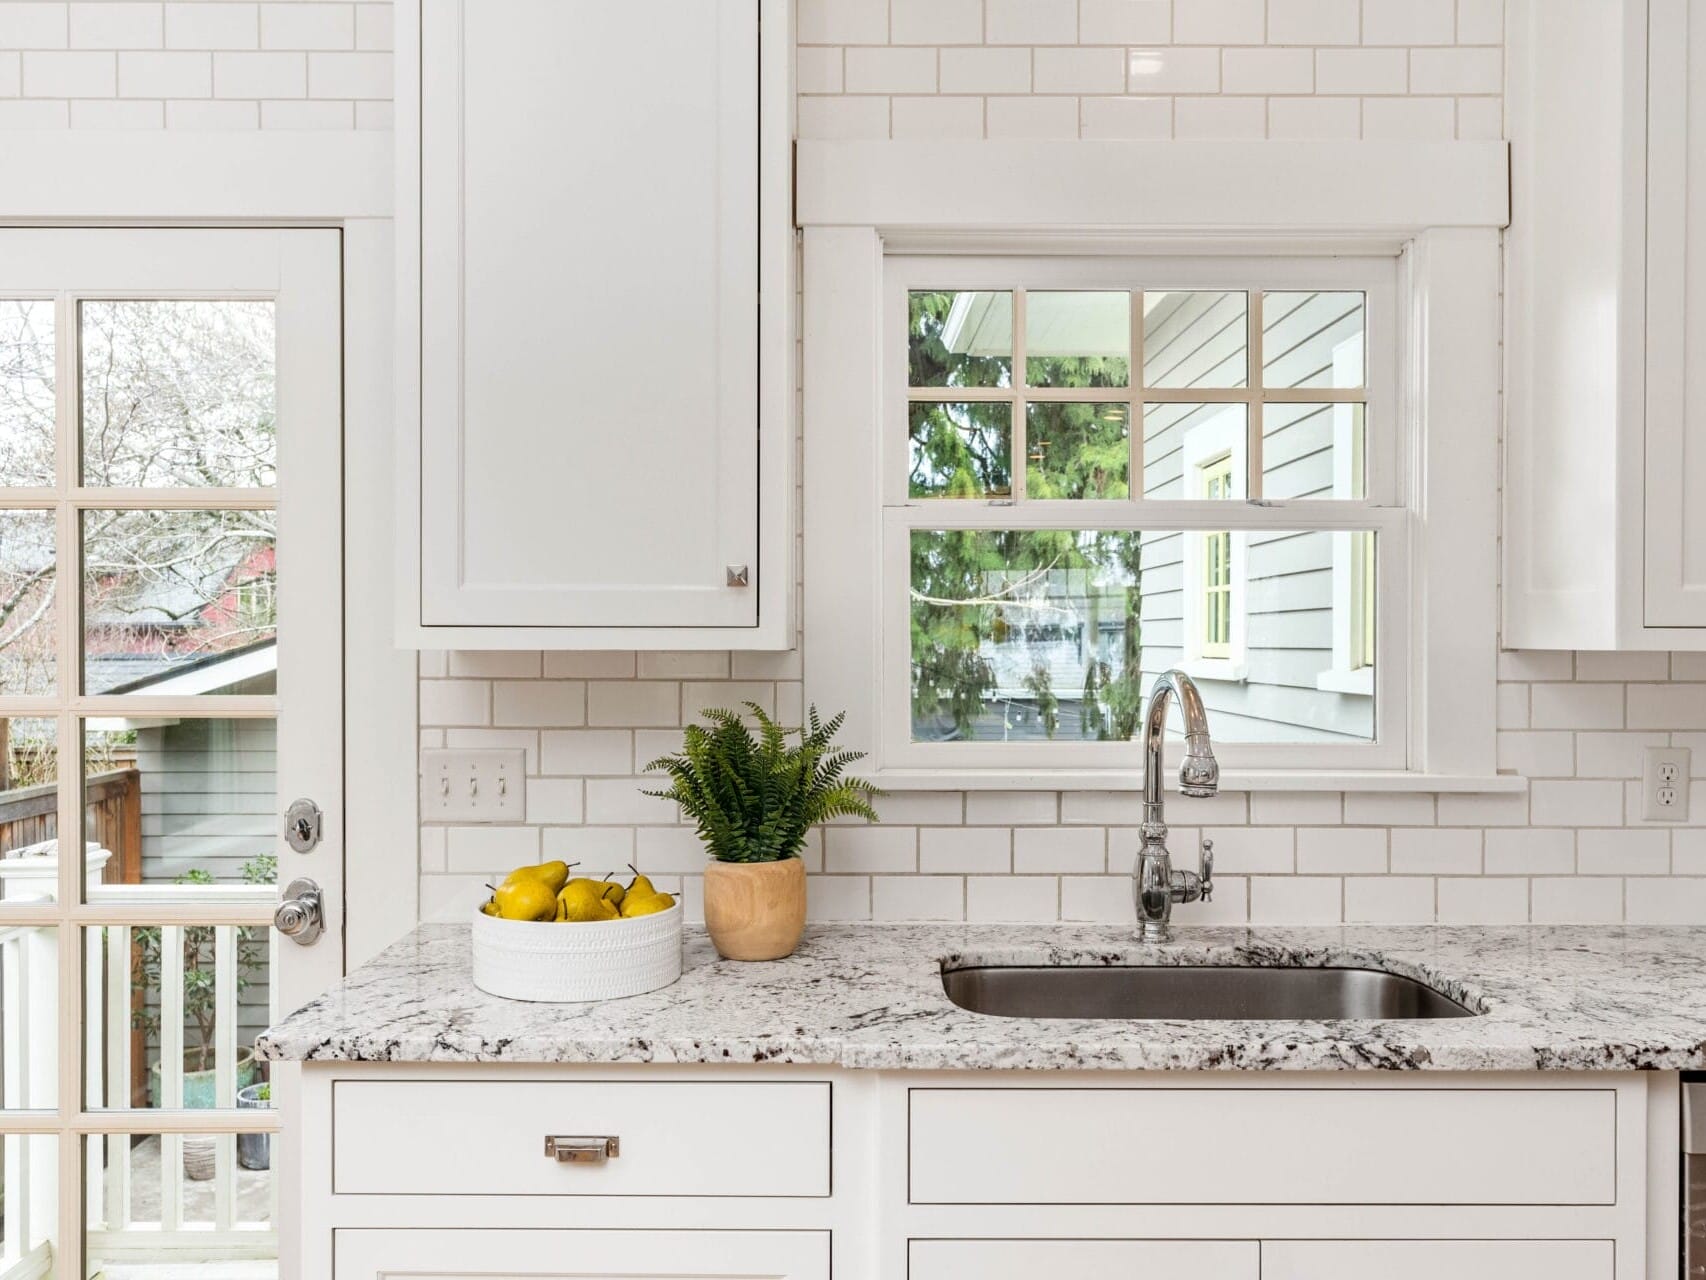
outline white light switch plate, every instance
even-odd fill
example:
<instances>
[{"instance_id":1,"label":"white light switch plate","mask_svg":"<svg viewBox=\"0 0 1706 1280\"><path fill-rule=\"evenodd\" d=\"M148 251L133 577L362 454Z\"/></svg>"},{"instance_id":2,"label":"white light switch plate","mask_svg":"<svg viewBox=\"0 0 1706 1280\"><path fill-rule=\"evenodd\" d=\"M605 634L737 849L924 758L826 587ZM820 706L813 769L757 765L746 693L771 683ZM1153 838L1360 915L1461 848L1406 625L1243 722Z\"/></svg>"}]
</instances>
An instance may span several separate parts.
<instances>
[{"instance_id":1,"label":"white light switch plate","mask_svg":"<svg viewBox=\"0 0 1706 1280\"><path fill-rule=\"evenodd\" d=\"M1643 817L1647 820L1682 822L1688 819L1690 764L1690 751L1687 747L1646 747L1643 780Z\"/></svg>"},{"instance_id":2,"label":"white light switch plate","mask_svg":"<svg viewBox=\"0 0 1706 1280\"><path fill-rule=\"evenodd\" d=\"M516 823L525 819L526 765L525 749L428 749L421 752L421 819L427 822Z\"/></svg>"}]
</instances>

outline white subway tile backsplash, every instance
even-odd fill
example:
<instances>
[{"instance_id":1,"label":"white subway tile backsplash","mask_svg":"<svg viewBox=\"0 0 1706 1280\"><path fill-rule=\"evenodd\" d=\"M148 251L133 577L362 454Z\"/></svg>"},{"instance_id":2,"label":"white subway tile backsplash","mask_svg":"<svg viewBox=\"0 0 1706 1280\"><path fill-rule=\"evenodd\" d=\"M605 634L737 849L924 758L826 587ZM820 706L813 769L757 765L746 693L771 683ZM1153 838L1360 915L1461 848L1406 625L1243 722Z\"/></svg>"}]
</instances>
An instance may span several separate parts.
<instances>
[{"instance_id":1,"label":"white subway tile backsplash","mask_svg":"<svg viewBox=\"0 0 1706 1280\"><path fill-rule=\"evenodd\" d=\"M1260 98L1217 97L1183 97L1175 100L1174 136L1179 139L1224 140L1259 140L1266 135L1266 102Z\"/></svg>"},{"instance_id":2,"label":"white subway tile backsplash","mask_svg":"<svg viewBox=\"0 0 1706 1280\"><path fill-rule=\"evenodd\" d=\"M493 651L449 651L444 655L447 660L449 676L460 677L535 679L541 675L541 653L522 651Z\"/></svg>"},{"instance_id":3,"label":"white subway tile backsplash","mask_svg":"<svg viewBox=\"0 0 1706 1280\"><path fill-rule=\"evenodd\" d=\"M1500 770L1531 778L1544 776L1565 777L1577 772L1575 762L1577 735L1564 731L1500 731L1497 736L1497 766Z\"/></svg>"},{"instance_id":4,"label":"white subway tile backsplash","mask_svg":"<svg viewBox=\"0 0 1706 1280\"><path fill-rule=\"evenodd\" d=\"M1574 678L1578 681L1615 681L1619 682L1664 681L1670 678L1670 655L1665 652L1584 652L1576 654Z\"/></svg>"},{"instance_id":5,"label":"white subway tile backsplash","mask_svg":"<svg viewBox=\"0 0 1706 1280\"><path fill-rule=\"evenodd\" d=\"M1676 925L1697 925L1706 919L1706 879L1656 878L1637 878L1624 881L1624 920L1631 924Z\"/></svg>"},{"instance_id":6,"label":"white subway tile backsplash","mask_svg":"<svg viewBox=\"0 0 1706 1280\"><path fill-rule=\"evenodd\" d=\"M1361 135L1361 100L1353 98L1274 97L1268 100L1268 137L1275 140L1314 140L1325 139L1354 140Z\"/></svg>"},{"instance_id":7,"label":"white subway tile backsplash","mask_svg":"<svg viewBox=\"0 0 1706 1280\"><path fill-rule=\"evenodd\" d=\"M526 814L528 823L535 825L560 825L581 823L585 818L584 785L580 778L529 778L526 785Z\"/></svg>"},{"instance_id":8,"label":"white subway tile backsplash","mask_svg":"<svg viewBox=\"0 0 1706 1280\"><path fill-rule=\"evenodd\" d=\"M1005 873L1012 870L1012 832L1006 828L947 827L943 828L924 828L919 831L919 870L924 873L979 873L986 874Z\"/></svg>"},{"instance_id":9,"label":"white subway tile backsplash","mask_svg":"<svg viewBox=\"0 0 1706 1280\"><path fill-rule=\"evenodd\" d=\"M170 129L203 130L255 129L259 127L259 103L251 101L191 100L169 101L165 102L166 114L166 127Z\"/></svg>"},{"instance_id":10,"label":"white subway tile backsplash","mask_svg":"<svg viewBox=\"0 0 1706 1280\"><path fill-rule=\"evenodd\" d=\"M828 872L891 873L916 871L918 866L918 830L912 827L877 825L865 826L832 827L825 830L825 867Z\"/></svg>"},{"instance_id":11,"label":"white subway tile backsplash","mask_svg":"<svg viewBox=\"0 0 1706 1280\"><path fill-rule=\"evenodd\" d=\"M113 129L158 129L164 127L164 103L159 101L95 99L72 101L70 105L70 123L73 128Z\"/></svg>"},{"instance_id":12,"label":"white subway tile backsplash","mask_svg":"<svg viewBox=\"0 0 1706 1280\"><path fill-rule=\"evenodd\" d=\"M873 919L879 921L940 920L959 920L964 918L965 882L961 877L920 875L896 876L878 876L871 878Z\"/></svg>"},{"instance_id":13,"label":"white subway tile backsplash","mask_svg":"<svg viewBox=\"0 0 1706 1280\"><path fill-rule=\"evenodd\" d=\"M308 70L307 55L299 52L214 52L214 96L230 98L290 98L307 96Z\"/></svg>"},{"instance_id":14,"label":"white subway tile backsplash","mask_svg":"<svg viewBox=\"0 0 1706 1280\"><path fill-rule=\"evenodd\" d=\"M1066 876L1060 882L1060 917L1063 921L1099 923L1132 923L1135 917L1132 895L1132 881L1130 875L1109 875L1105 876ZM1216 898L1223 897L1225 885L1216 885Z\"/></svg>"},{"instance_id":15,"label":"white subway tile backsplash","mask_svg":"<svg viewBox=\"0 0 1706 1280\"><path fill-rule=\"evenodd\" d=\"M672 823L678 820L677 807L671 802L643 794L648 790L659 789L657 778L623 778L586 778L586 822L594 824L617 825L625 824L646 825Z\"/></svg>"},{"instance_id":16,"label":"white subway tile backsplash","mask_svg":"<svg viewBox=\"0 0 1706 1280\"><path fill-rule=\"evenodd\" d=\"M1322 48L1316 52L1316 91L1323 94L1381 95L1406 93L1408 84L1408 51L1401 49L1356 49Z\"/></svg>"},{"instance_id":17,"label":"white subway tile backsplash","mask_svg":"<svg viewBox=\"0 0 1706 1280\"><path fill-rule=\"evenodd\" d=\"M943 94L1022 94L1030 92L1032 72L1031 50L1018 48L945 48L940 51L940 89Z\"/></svg>"},{"instance_id":18,"label":"white subway tile backsplash","mask_svg":"<svg viewBox=\"0 0 1706 1280\"><path fill-rule=\"evenodd\" d=\"M866 876L825 874L808 878L807 915L809 920L870 920L872 912L871 879Z\"/></svg>"},{"instance_id":19,"label":"white subway tile backsplash","mask_svg":"<svg viewBox=\"0 0 1706 1280\"><path fill-rule=\"evenodd\" d=\"M1296 831L1296 869L1301 874L1377 875L1388 870L1389 832L1383 828L1305 828Z\"/></svg>"},{"instance_id":20,"label":"white subway tile backsplash","mask_svg":"<svg viewBox=\"0 0 1706 1280\"><path fill-rule=\"evenodd\" d=\"M392 97L393 75L393 59L389 53L352 52L312 52L308 53L309 93L316 97L381 100L388 100Z\"/></svg>"},{"instance_id":21,"label":"white subway tile backsplash","mask_svg":"<svg viewBox=\"0 0 1706 1280\"><path fill-rule=\"evenodd\" d=\"M394 29L393 6L388 3L362 3L356 5L356 17L355 32L357 49L369 51L391 51L394 46Z\"/></svg>"},{"instance_id":22,"label":"white subway tile backsplash","mask_svg":"<svg viewBox=\"0 0 1706 1280\"><path fill-rule=\"evenodd\" d=\"M419 692L419 711L421 723L442 726L478 726L491 724L491 685L483 680L448 680L422 681Z\"/></svg>"},{"instance_id":23,"label":"white subway tile backsplash","mask_svg":"<svg viewBox=\"0 0 1706 1280\"><path fill-rule=\"evenodd\" d=\"M294 0L288 3L263 3L260 8L260 29L261 47L267 49L313 50L350 50L355 46L355 5L347 3L316 3Z\"/></svg>"},{"instance_id":24,"label":"white subway tile backsplash","mask_svg":"<svg viewBox=\"0 0 1706 1280\"><path fill-rule=\"evenodd\" d=\"M1623 822L1623 785L1614 781L1586 780L1567 781L1537 780L1530 785L1530 808L1532 821L1539 826L1616 826Z\"/></svg>"},{"instance_id":25,"label":"white subway tile backsplash","mask_svg":"<svg viewBox=\"0 0 1706 1280\"><path fill-rule=\"evenodd\" d=\"M1115 140L1163 140L1172 137L1173 98L1121 96L1084 98L1081 102L1081 136L1086 139Z\"/></svg>"},{"instance_id":26,"label":"white subway tile backsplash","mask_svg":"<svg viewBox=\"0 0 1706 1280\"><path fill-rule=\"evenodd\" d=\"M542 654L544 675L548 678L629 679L636 675L636 656L633 652L617 651L553 651Z\"/></svg>"},{"instance_id":27,"label":"white subway tile backsplash","mask_svg":"<svg viewBox=\"0 0 1706 1280\"><path fill-rule=\"evenodd\" d=\"M1624 686L1619 684L1541 683L1531 686L1531 727L1538 729L1572 728L1579 729L1619 729L1624 727Z\"/></svg>"},{"instance_id":28,"label":"white subway tile backsplash","mask_svg":"<svg viewBox=\"0 0 1706 1280\"><path fill-rule=\"evenodd\" d=\"M992 139L1062 139L1078 137L1078 100L1070 97L992 97L986 100L986 122L987 136Z\"/></svg>"},{"instance_id":29,"label":"white subway tile backsplash","mask_svg":"<svg viewBox=\"0 0 1706 1280\"><path fill-rule=\"evenodd\" d=\"M1262 44L1266 37L1266 0L1174 0L1173 41L1182 44L1210 44L1215 45Z\"/></svg>"},{"instance_id":30,"label":"white subway tile backsplash","mask_svg":"<svg viewBox=\"0 0 1706 1280\"><path fill-rule=\"evenodd\" d=\"M969 823L981 825L1006 824L1011 825L1055 825L1059 817L1059 794L1054 792L970 792L965 794L965 820Z\"/></svg>"},{"instance_id":31,"label":"white subway tile backsplash","mask_svg":"<svg viewBox=\"0 0 1706 1280\"><path fill-rule=\"evenodd\" d=\"M32 0L9 0L0 6L0 48L19 50L42 49L63 49L68 47L70 22L68 6L63 3L37 3Z\"/></svg>"},{"instance_id":32,"label":"white subway tile backsplash","mask_svg":"<svg viewBox=\"0 0 1706 1280\"><path fill-rule=\"evenodd\" d=\"M1504 38L1504 0L1458 0L1456 37L1459 44L1501 44Z\"/></svg>"},{"instance_id":33,"label":"white subway tile backsplash","mask_svg":"<svg viewBox=\"0 0 1706 1280\"><path fill-rule=\"evenodd\" d=\"M22 82L24 95L28 97L77 98L112 97L116 91L116 55L111 52L76 51L43 51L25 50L22 60Z\"/></svg>"},{"instance_id":34,"label":"white subway tile backsplash","mask_svg":"<svg viewBox=\"0 0 1706 1280\"><path fill-rule=\"evenodd\" d=\"M143 3L138 0L116 3L111 0L96 0L89 3L71 3L69 7L69 46L76 49L108 49L139 50L161 47L163 40L163 9L159 3Z\"/></svg>"},{"instance_id":35,"label":"white subway tile backsplash","mask_svg":"<svg viewBox=\"0 0 1706 1280\"><path fill-rule=\"evenodd\" d=\"M616 874L626 869L630 863L645 868L645 864L635 855L636 835L646 833L646 828L573 826L569 827L547 827L542 832L540 858L545 859L561 859L576 866L578 870L595 875Z\"/></svg>"},{"instance_id":36,"label":"white subway tile backsplash","mask_svg":"<svg viewBox=\"0 0 1706 1280\"><path fill-rule=\"evenodd\" d=\"M1503 87L1503 53L1497 48L1417 48L1410 51L1410 91L1419 94L1499 94Z\"/></svg>"},{"instance_id":37,"label":"white subway tile backsplash","mask_svg":"<svg viewBox=\"0 0 1706 1280\"><path fill-rule=\"evenodd\" d=\"M158 52L119 52L117 90L121 97L168 99L210 97L212 93L212 59L209 53L162 51Z\"/></svg>"},{"instance_id":38,"label":"white subway tile backsplash","mask_svg":"<svg viewBox=\"0 0 1706 1280\"><path fill-rule=\"evenodd\" d=\"M1016 829L1013 833L1013 871L1020 873L1096 874L1106 866L1107 832L1100 828L1037 827Z\"/></svg>"},{"instance_id":39,"label":"white subway tile backsplash","mask_svg":"<svg viewBox=\"0 0 1706 1280\"><path fill-rule=\"evenodd\" d=\"M636 681L591 681L586 687L587 702L585 723L595 726L630 727L675 726L684 723L680 685L674 682Z\"/></svg>"},{"instance_id":40,"label":"white subway tile backsplash","mask_svg":"<svg viewBox=\"0 0 1706 1280\"><path fill-rule=\"evenodd\" d=\"M1435 922L1436 914L1435 880L1428 877L1393 876L1357 876L1347 877L1344 882L1345 922L1350 923L1411 924Z\"/></svg>"},{"instance_id":41,"label":"white subway tile backsplash","mask_svg":"<svg viewBox=\"0 0 1706 1280\"><path fill-rule=\"evenodd\" d=\"M1229 94L1310 94L1314 87L1314 57L1311 50L1284 48L1227 48L1222 54L1222 92Z\"/></svg>"},{"instance_id":42,"label":"white subway tile backsplash","mask_svg":"<svg viewBox=\"0 0 1706 1280\"><path fill-rule=\"evenodd\" d=\"M1649 684L1628 686L1628 728L1635 729L1706 730L1706 683L1671 683L1659 685Z\"/></svg>"},{"instance_id":43,"label":"white subway tile backsplash","mask_svg":"<svg viewBox=\"0 0 1706 1280\"><path fill-rule=\"evenodd\" d=\"M795 69L797 91L803 94L837 94L842 92L844 84L844 50L839 47L801 46L796 50Z\"/></svg>"},{"instance_id":44,"label":"white subway tile backsplash","mask_svg":"<svg viewBox=\"0 0 1706 1280\"><path fill-rule=\"evenodd\" d=\"M889 0L799 0L797 11L797 39L802 44L882 44L889 38Z\"/></svg>"},{"instance_id":45,"label":"white subway tile backsplash","mask_svg":"<svg viewBox=\"0 0 1706 1280\"><path fill-rule=\"evenodd\" d=\"M1447 45L1453 43L1455 31L1454 0L1362 0L1362 41L1370 45Z\"/></svg>"},{"instance_id":46,"label":"white subway tile backsplash","mask_svg":"<svg viewBox=\"0 0 1706 1280\"><path fill-rule=\"evenodd\" d=\"M773 718L776 712L776 685L770 682L746 682L730 681L713 683L699 682L686 682L681 687L681 707L682 723L695 723L707 709L723 709L746 714L746 703L755 703Z\"/></svg>"},{"instance_id":47,"label":"white subway tile backsplash","mask_svg":"<svg viewBox=\"0 0 1706 1280\"><path fill-rule=\"evenodd\" d=\"M1072 93L1091 94L1119 94L1125 89L1126 59L1124 50L1113 48L1077 47L1035 49L1033 65L1033 92L1040 94Z\"/></svg>"},{"instance_id":48,"label":"white subway tile backsplash","mask_svg":"<svg viewBox=\"0 0 1706 1280\"><path fill-rule=\"evenodd\" d=\"M1477 875L1482 869L1482 831L1422 827L1422 829L1394 829L1391 834L1390 868L1394 874Z\"/></svg>"},{"instance_id":49,"label":"white subway tile backsplash","mask_svg":"<svg viewBox=\"0 0 1706 1280\"><path fill-rule=\"evenodd\" d=\"M1059 884L1054 878L1039 876L969 876L965 883L965 918L969 921L1056 921L1059 917Z\"/></svg>"},{"instance_id":50,"label":"white subway tile backsplash","mask_svg":"<svg viewBox=\"0 0 1706 1280\"><path fill-rule=\"evenodd\" d=\"M258 5L238 3L210 3L206 0L167 3L164 7L164 42L167 48L206 50L242 50L258 48L260 23Z\"/></svg>"},{"instance_id":51,"label":"white subway tile backsplash","mask_svg":"<svg viewBox=\"0 0 1706 1280\"><path fill-rule=\"evenodd\" d=\"M933 48L889 47L848 48L845 53L845 88L847 93L933 93L937 87L937 51Z\"/></svg>"},{"instance_id":52,"label":"white subway tile backsplash","mask_svg":"<svg viewBox=\"0 0 1706 1280\"><path fill-rule=\"evenodd\" d=\"M460 874L503 875L515 867L540 860L540 831L536 826L490 826L449 827L446 831L446 860L449 873ZM477 899L471 899L464 908L469 910Z\"/></svg>"},{"instance_id":53,"label":"white subway tile backsplash","mask_svg":"<svg viewBox=\"0 0 1706 1280\"><path fill-rule=\"evenodd\" d=\"M1219 92L1221 71L1220 49L1168 47L1130 48L1127 53L1127 88L1130 93L1143 95L1164 94L1211 94Z\"/></svg>"},{"instance_id":54,"label":"white subway tile backsplash","mask_svg":"<svg viewBox=\"0 0 1706 1280\"><path fill-rule=\"evenodd\" d=\"M1448 141L1455 137L1456 119L1456 103L1451 97L1368 97L1362 102L1363 138L1372 141Z\"/></svg>"},{"instance_id":55,"label":"white subway tile backsplash","mask_svg":"<svg viewBox=\"0 0 1706 1280\"><path fill-rule=\"evenodd\" d=\"M985 40L992 44L1040 45L1076 43L1078 37L1078 0L984 0Z\"/></svg>"},{"instance_id":56,"label":"white subway tile backsplash","mask_svg":"<svg viewBox=\"0 0 1706 1280\"><path fill-rule=\"evenodd\" d=\"M701 872L708 858L707 850L695 830L685 827L638 828L634 833L633 861L638 868L649 873L654 870L661 873L692 874Z\"/></svg>"},{"instance_id":57,"label":"white subway tile backsplash","mask_svg":"<svg viewBox=\"0 0 1706 1280\"><path fill-rule=\"evenodd\" d=\"M1336 792L1260 792L1249 795L1250 823L1257 825L1329 825L1341 822L1343 815L1343 794Z\"/></svg>"},{"instance_id":58,"label":"white subway tile backsplash","mask_svg":"<svg viewBox=\"0 0 1706 1280\"><path fill-rule=\"evenodd\" d=\"M1526 826L1529 820L1528 796L1521 793L1440 794L1437 804L1437 821L1440 826Z\"/></svg>"},{"instance_id":59,"label":"white subway tile backsplash","mask_svg":"<svg viewBox=\"0 0 1706 1280\"><path fill-rule=\"evenodd\" d=\"M1585 829L1577 833L1577 873L1584 876L1667 875L1671 870L1671 833L1666 830L1639 830L1623 829L1607 830Z\"/></svg>"},{"instance_id":60,"label":"white subway tile backsplash","mask_svg":"<svg viewBox=\"0 0 1706 1280\"><path fill-rule=\"evenodd\" d=\"M1484 848L1485 872L1490 875L1570 875L1575 869L1575 833L1567 829L1526 828L1505 830L1490 830L1485 833Z\"/></svg>"},{"instance_id":61,"label":"white subway tile backsplash","mask_svg":"<svg viewBox=\"0 0 1706 1280\"><path fill-rule=\"evenodd\" d=\"M1079 0L1079 41L1085 44L1127 45L1170 42L1172 29L1171 0Z\"/></svg>"},{"instance_id":62,"label":"white subway tile backsplash","mask_svg":"<svg viewBox=\"0 0 1706 1280\"><path fill-rule=\"evenodd\" d=\"M1529 880L1521 878L1501 878L1489 876L1445 877L1437 881L1437 918L1440 923L1470 925L1519 923L1527 920L1529 913Z\"/></svg>"},{"instance_id":63,"label":"white subway tile backsplash","mask_svg":"<svg viewBox=\"0 0 1706 1280\"><path fill-rule=\"evenodd\" d=\"M1271 44L1309 46L1358 44L1360 40L1361 25L1359 0L1267 0L1267 39Z\"/></svg>"},{"instance_id":64,"label":"white subway tile backsplash","mask_svg":"<svg viewBox=\"0 0 1706 1280\"><path fill-rule=\"evenodd\" d=\"M1216 868L1235 874L1263 874L1292 872L1295 867L1295 833L1291 828L1214 827L1203 830L1203 836L1213 840ZM1176 861L1181 865L1191 865L1187 846L1174 839L1170 839Z\"/></svg>"},{"instance_id":65,"label":"white subway tile backsplash","mask_svg":"<svg viewBox=\"0 0 1706 1280\"><path fill-rule=\"evenodd\" d=\"M604 775L631 776L654 757L649 755L637 760L633 733L625 730L572 729L568 730L545 730L541 736L541 769L544 774L570 776ZM671 738L678 745L680 733L671 731Z\"/></svg>"},{"instance_id":66,"label":"white subway tile backsplash","mask_svg":"<svg viewBox=\"0 0 1706 1280\"><path fill-rule=\"evenodd\" d=\"M1624 910L1623 882L1616 878L1572 877L1541 877L1530 881L1531 919L1534 924L1599 924L1621 922Z\"/></svg>"},{"instance_id":67,"label":"white subway tile backsplash","mask_svg":"<svg viewBox=\"0 0 1706 1280\"><path fill-rule=\"evenodd\" d=\"M939 45L944 44L976 44L982 40L983 16L983 0L892 0L890 41L895 44Z\"/></svg>"},{"instance_id":68,"label":"white subway tile backsplash","mask_svg":"<svg viewBox=\"0 0 1706 1280\"><path fill-rule=\"evenodd\" d=\"M1334 877L1290 876L1255 876L1250 879L1250 921L1264 924L1314 924L1337 923L1343 919L1343 881Z\"/></svg>"},{"instance_id":69,"label":"white subway tile backsplash","mask_svg":"<svg viewBox=\"0 0 1706 1280\"><path fill-rule=\"evenodd\" d=\"M574 727L584 723L587 686L580 681L529 681L499 680L492 683L492 723L501 726L553 726Z\"/></svg>"},{"instance_id":70,"label":"white subway tile backsplash","mask_svg":"<svg viewBox=\"0 0 1706 1280\"><path fill-rule=\"evenodd\" d=\"M1435 796L1423 793L1346 792L1344 799L1344 820L1347 824L1391 826L1428 826L1435 822Z\"/></svg>"}]
</instances>

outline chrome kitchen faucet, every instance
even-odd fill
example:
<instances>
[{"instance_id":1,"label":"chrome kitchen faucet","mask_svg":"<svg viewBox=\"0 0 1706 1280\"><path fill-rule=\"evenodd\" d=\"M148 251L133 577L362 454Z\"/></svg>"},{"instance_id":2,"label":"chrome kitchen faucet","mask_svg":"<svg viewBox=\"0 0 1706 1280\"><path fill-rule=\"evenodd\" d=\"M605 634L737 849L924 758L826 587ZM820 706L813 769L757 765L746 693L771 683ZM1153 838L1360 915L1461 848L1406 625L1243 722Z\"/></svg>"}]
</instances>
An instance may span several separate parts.
<instances>
[{"instance_id":1,"label":"chrome kitchen faucet","mask_svg":"<svg viewBox=\"0 0 1706 1280\"><path fill-rule=\"evenodd\" d=\"M1180 771L1180 791L1185 796L1206 798L1217 794L1219 772L1210 740L1206 713L1197 687L1185 672L1173 668L1157 678L1148 697L1143 724L1145 756L1145 799L1140 848L1133 871L1133 891L1141 941L1164 942L1169 939L1173 904L1212 899L1213 848L1210 839L1201 841L1201 874L1174 870L1166 844L1167 828L1164 820L1163 749L1169 700L1177 698L1185 724L1186 752Z\"/></svg>"}]
</instances>

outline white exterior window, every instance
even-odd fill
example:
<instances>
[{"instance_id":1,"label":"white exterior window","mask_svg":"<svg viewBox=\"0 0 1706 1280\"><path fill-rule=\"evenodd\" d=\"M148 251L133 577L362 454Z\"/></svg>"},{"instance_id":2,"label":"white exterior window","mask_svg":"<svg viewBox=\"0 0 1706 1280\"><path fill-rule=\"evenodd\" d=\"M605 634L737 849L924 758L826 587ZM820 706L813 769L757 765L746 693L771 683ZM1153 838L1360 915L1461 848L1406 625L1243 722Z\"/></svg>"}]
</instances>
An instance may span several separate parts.
<instances>
[{"instance_id":1,"label":"white exterior window","mask_svg":"<svg viewBox=\"0 0 1706 1280\"><path fill-rule=\"evenodd\" d=\"M1396 256L1294 258L975 258L893 254L885 261L882 379L887 407L878 450L884 549L875 567L882 610L877 716L883 762L922 769L1113 767L1126 758L1148 688L1159 671L1181 666L1198 679L1229 762L1395 767L1404 761L1405 708L1403 672L1406 603L1401 592L1374 592L1362 559L1401 558L1408 534L1398 500Z\"/></svg>"}]
</instances>

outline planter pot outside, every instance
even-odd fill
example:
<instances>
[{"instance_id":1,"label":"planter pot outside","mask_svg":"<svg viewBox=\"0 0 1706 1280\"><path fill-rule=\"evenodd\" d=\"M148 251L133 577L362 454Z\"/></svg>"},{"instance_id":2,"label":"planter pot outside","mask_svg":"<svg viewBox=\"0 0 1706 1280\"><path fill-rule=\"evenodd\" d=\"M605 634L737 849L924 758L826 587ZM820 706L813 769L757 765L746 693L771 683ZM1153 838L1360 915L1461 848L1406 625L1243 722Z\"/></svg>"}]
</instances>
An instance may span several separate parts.
<instances>
[{"instance_id":1,"label":"planter pot outside","mask_svg":"<svg viewBox=\"0 0 1706 1280\"><path fill-rule=\"evenodd\" d=\"M237 1160L242 1168L250 1170L266 1170L270 1168L270 1135L262 1133L245 1133L237 1135ZM264 1086L259 1083L239 1090L237 1094L237 1106L243 1109L262 1109L271 1107L270 1100L259 1098L259 1092Z\"/></svg>"},{"instance_id":2,"label":"planter pot outside","mask_svg":"<svg viewBox=\"0 0 1706 1280\"><path fill-rule=\"evenodd\" d=\"M777 960L792 953L802 936L806 918L806 874L803 861L797 857L769 863L730 863L711 861L704 876L704 911L707 930L720 955L727 959L745 961Z\"/></svg>"},{"instance_id":3,"label":"planter pot outside","mask_svg":"<svg viewBox=\"0 0 1706 1280\"><path fill-rule=\"evenodd\" d=\"M182 1141L182 1156L185 1175L192 1181L208 1181L214 1177L216 1169L216 1144L213 1136L201 1135L185 1135Z\"/></svg>"},{"instance_id":4,"label":"planter pot outside","mask_svg":"<svg viewBox=\"0 0 1706 1280\"><path fill-rule=\"evenodd\" d=\"M192 1070L190 1064L200 1059L196 1050L186 1050L183 1078L183 1106L187 1109L210 1109L216 1106L216 1073L214 1069ZM256 1064L252 1048L239 1048L237 1058L235 1080L237 1088L242 1089L256 1082ZM157 1108L161 1106L162 1081L161 1065L157 1062L150 1068L149 1095L150 1105Z\"/></svg>"}]
</instances>

